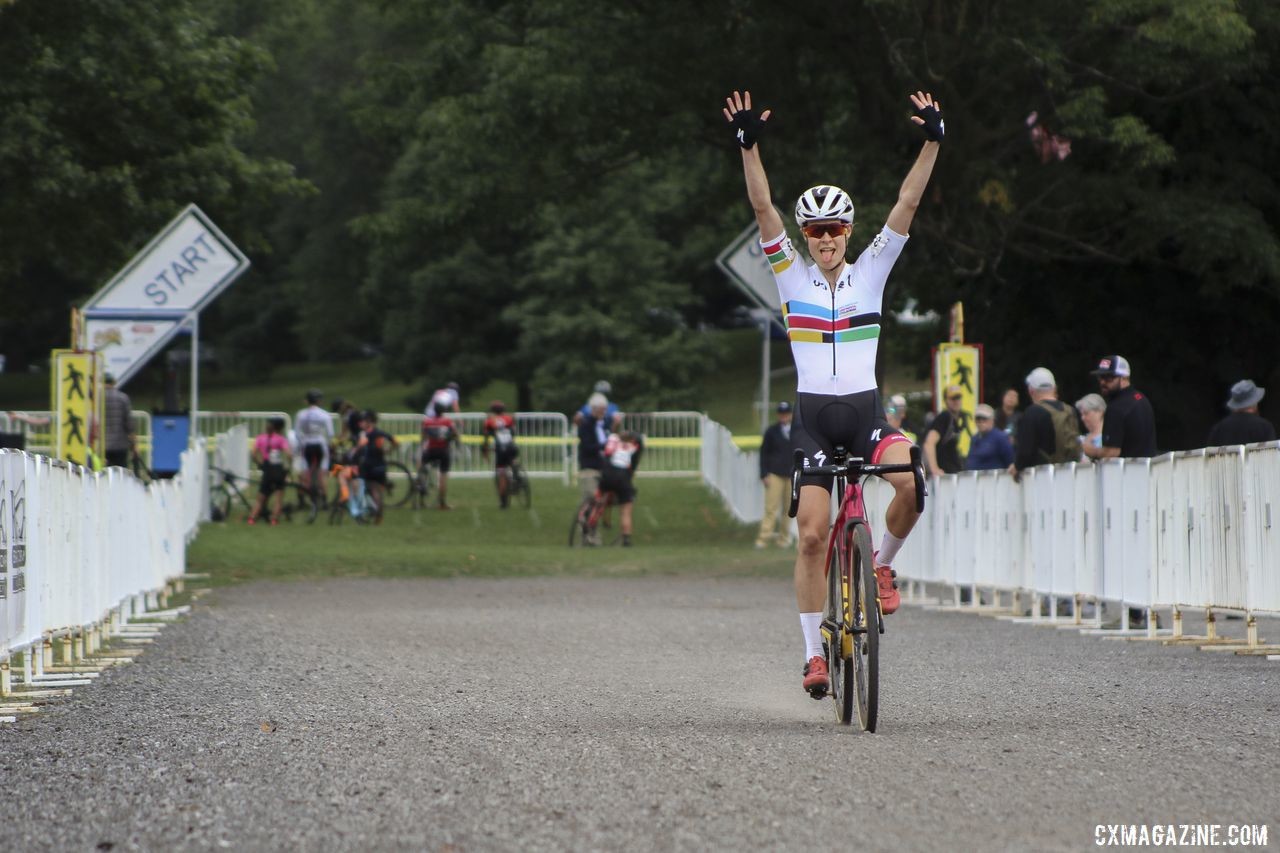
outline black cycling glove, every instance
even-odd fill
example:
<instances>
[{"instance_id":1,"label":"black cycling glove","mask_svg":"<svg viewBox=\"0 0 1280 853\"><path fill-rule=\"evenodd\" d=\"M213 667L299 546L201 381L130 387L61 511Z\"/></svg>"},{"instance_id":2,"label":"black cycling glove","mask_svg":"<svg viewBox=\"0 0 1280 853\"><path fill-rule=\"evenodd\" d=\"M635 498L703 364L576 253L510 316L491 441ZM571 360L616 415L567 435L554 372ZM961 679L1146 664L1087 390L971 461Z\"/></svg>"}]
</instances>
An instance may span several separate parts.
<instances>
[{"instance_id":1,"label":"black cycling glove","mask_svg":"<svg viewBox=\"0 0 1280 853\"><path fill-rule=\"evenodd\" d=\"M753 109L744 109L734 113L731 124L736 140L743 149L751 149L764 132L767 122L760 118L760 114Z\"/></svg>"},{"instance_id":2,"label":"black cycling glove","mask_svg":"<svg viewBox=\"0 0 1280 853\"><path fill-rule=\"evenodd\" d=\"M945 123L939 110L932 104L916 110L916 115L924 121L920 128L930 140L941 143L945 135Z\"/></svg>"}]
</instances>

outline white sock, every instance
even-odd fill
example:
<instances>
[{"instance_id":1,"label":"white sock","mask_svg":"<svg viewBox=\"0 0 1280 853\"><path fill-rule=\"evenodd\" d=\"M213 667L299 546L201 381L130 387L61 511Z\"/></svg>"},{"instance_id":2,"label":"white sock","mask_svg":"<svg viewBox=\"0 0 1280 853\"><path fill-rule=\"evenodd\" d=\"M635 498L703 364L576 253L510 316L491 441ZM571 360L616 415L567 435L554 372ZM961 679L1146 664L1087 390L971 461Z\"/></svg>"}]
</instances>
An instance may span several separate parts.
<instances>
[{"instance_id":1,"label":"white sock","mask_svg":"<svg viewBox=\"0 0 1280 853\"><path fill-rule=\"evenodd\" d=\"M805 660L806 664L811 657L823 657L821 629L822 612L803 613L799 614L806 649Z\"/></svg>"},{"instance_id":2,"label":"white sock","mask_svg":"<svg viewBox=\"0 0 1280 853\"><path fill-rule=\"evenodd\" d=\"M889 566L906 540L894 536L886 530L883 537L881 547L877 555L876 560L877 565Z\"/></svg>"}]
</instances>

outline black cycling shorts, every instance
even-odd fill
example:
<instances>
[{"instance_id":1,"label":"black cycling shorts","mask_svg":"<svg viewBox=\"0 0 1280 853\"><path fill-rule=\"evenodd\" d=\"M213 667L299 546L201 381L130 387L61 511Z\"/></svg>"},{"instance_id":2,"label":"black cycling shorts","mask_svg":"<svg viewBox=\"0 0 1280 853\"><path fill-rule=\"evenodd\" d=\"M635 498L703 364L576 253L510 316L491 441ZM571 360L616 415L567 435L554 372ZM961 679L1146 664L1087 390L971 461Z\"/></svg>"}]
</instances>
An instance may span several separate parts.
<instances>
[{"instance_id":1,"label":"black cycling shorts","mask_svg":"<svg viewBox=\"0 0 1280 853\"><path fill-rule=\"evenodd\" d=\"M302 453L308 468L312 466L323 466L325 462L326 450L325 444L303 444Z\"/></svg>"},{"instance_id":2,"label":"black cycling shorts","mask_svg":"<svg viewBox=\"0 0 1280 853\"><path fill-rule=\"evenodd\" d=\"M495 468L505 468L510 466L519 456L519 449L513 444L503 448L495 448Z\"/></svg>"},{"instance_id":3,"label":"black cycling shorts","mask_svg":"<svg viewBox=\"0 0 1280 853\"><path fill-rule=\"evenodd\" d=\"M635 493L633 488L631 471L607 465L601 471L598 488L602 494L609 493L614 494L616 503L620 505L625 505L634 501Z\"/></svg>"},{"instance_id":4,"label":"black cycling shorts","mask_svg":"<svg viewBox=\"0 0 1280 853\"><path fill-rule=\"evenodd\" d=\"M422 465L434 463L438 464L440 474L448 474L451 466L451 454L448 448L439 449L430 448L423 450L422 457Z\"/></svg>"},{"instance_id":5,"label":"black cycling shorts","mask_svg":"<svg viewBox=\"0 0 1280 853\"><path fill-rule=\"evenodd\" d=\"M361 466L360 474L363 479L369 482L374 482L384 484L387 482L387 469L385 465L378 465L374 466Z\"/></svg>"},{"instance_id":6,"label":"black cycling shorts","mask_svg":"<svg viewBox=\"0 0 1280 853\"><path fill-rule=\"evenodd\" d=\"M271 463L262 463L261 468L261 480L259 486L259 493L266 498L275 492L284 490L287 478L287 473L283 464Z\"/></svg>"},{"instance_id":7,"label":"black cycling shorts","mask_svg":"<svg viewBox=\"0 0 1280 853\"><path fill-rule=\"evenodd\" d=\"M878 389L843 396L799 393L791 433L792 447L804 451L806 467L831 464L836 445L843 446L849 458L862 458L868 465L878 462L883 452L890 444L910 441L886 421ZM831 492L834 477L802 474L801 485L817 485Z\"/></svg>"}]
</instances>

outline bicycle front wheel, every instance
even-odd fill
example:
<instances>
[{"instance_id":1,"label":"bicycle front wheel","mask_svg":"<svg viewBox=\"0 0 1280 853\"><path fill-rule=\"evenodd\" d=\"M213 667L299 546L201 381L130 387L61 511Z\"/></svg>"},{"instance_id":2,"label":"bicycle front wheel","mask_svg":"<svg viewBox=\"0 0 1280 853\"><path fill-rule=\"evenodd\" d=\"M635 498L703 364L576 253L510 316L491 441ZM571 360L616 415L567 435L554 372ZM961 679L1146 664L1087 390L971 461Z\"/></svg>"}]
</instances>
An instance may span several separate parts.
<instances>
[{"instance_id":1,"label":"bicycle front wheel","mask_svg":"<svg viewBox=\"0 0 1280 853\"><path fill-rule=\"evenodd\" d=\"M407 467L398 461L388 460L386 464L386 482L382 498L382 505L390 507L401 507L407 504L413 495L413 490L414 477Z\"/></svg>"},{"instance_id":2,"label":"bicycle front wheel","mask_svg":"<svg viewBox=\"0 0 1280 853\"><path fill-rule=\"evenodd\" d=\"M587 538L589 521L594 505L594 498L588 497L582 500L575 511L569 531L569 546L584 545Z\"/></svg>"},{"instance_id":3,"label":"bicycle front wheel","mask_svg":"<svg viewBox=\"0 0 1280 853\"><path fill-rule=\"evenodd\" d=\"M523 508L528 509L531 507L531 488L528 476L520 467L512 466L512 477L510 486L511 490L514 494L514 499L518 501Z\"/></svg>"},{"instance_id":4,"label":"bicycle front wheel","mask_svg":"<svg viewBox=\"0 0 1280 853\"><path fill-rule=\"evenodd\" d=\"M827 652L827 659L837 719L841 724L850 725L853 716L854 678L854 660L853 625L850 580L851 557L849 533L847 528L839 534L827 568L827 600L823 623Z\"/></svg>"},{"instance_id":5,"label":"bicycle front wheel","mask_svg":"<svg viewBox=\"0 0 1280 853\"><path fill-rule=\"evenodd\" d=\"M855 678L857 690L859 721L865 731L874 732L877 724L879 683L878 650L881 618L870 531L864 522L854 522L851 539L850 562L852 570L850 588L853 601Z\"/></svg>"}]
</instances>

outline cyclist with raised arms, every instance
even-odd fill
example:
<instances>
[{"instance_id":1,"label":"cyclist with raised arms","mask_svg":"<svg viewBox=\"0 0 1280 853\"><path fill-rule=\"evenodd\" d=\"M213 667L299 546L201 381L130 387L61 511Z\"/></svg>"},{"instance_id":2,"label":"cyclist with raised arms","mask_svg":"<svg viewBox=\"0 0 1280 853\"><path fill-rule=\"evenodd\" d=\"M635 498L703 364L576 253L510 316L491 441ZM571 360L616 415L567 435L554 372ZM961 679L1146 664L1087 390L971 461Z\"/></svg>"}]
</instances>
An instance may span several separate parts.
<instances>
[{"instance_id":1,"label":"cyclist with raised arms","mask_svg":"<svg viewBox=\"0 0 1280 853\"><path fill-rule=\"evenodd\" d=\"M794 213L814 263L806 266L796 253L773 202L757 144L772 111L753 109L750 92L732 93L723 112L740 147L748 196L759 227L762 248L776 279L798 376L797 402L792 431L792 446L803 450L805 467L827 465L836 444L872 464L910 464L910 441L887 422L875 377L875 371L884 288L890 271L906 243L908 231L936 161L944 130L939 104L923 91L910 96L916 114L910 118L928 137L902 185L886 223L851 264L845 258L855 219L851 197L838 187L820 184L802 193ZM795 565L795 585L805 646L804 689L815 698L823 698L830 683L822 646L821 623L825 594L824 549L829 518L832 478L802 475L798 509L799 549ZM913 475L905 473L884 475L896 492L886 512L886 531L875 560L880 603L885 614L895 612L900 602L891 564L918 518Z\"/></svg>"},{"instance_id":2,"label":"cyclist with raised arms","mask_svg":"<svg viewBox=\"0 0 1280 853\"><path fill-rule=\"evenodd\" d=\"M311 471L315 469L317 477L317 493L322 501L325 494L325 476L329 466L329 450L334 438L334 431L331 416L318 405L323 397L322 392L313 388L306 393L307 407L297 413L294 420L294 429L305 465L299 473L304 492L311 489Z\"/></svg>"}]
</instances>

